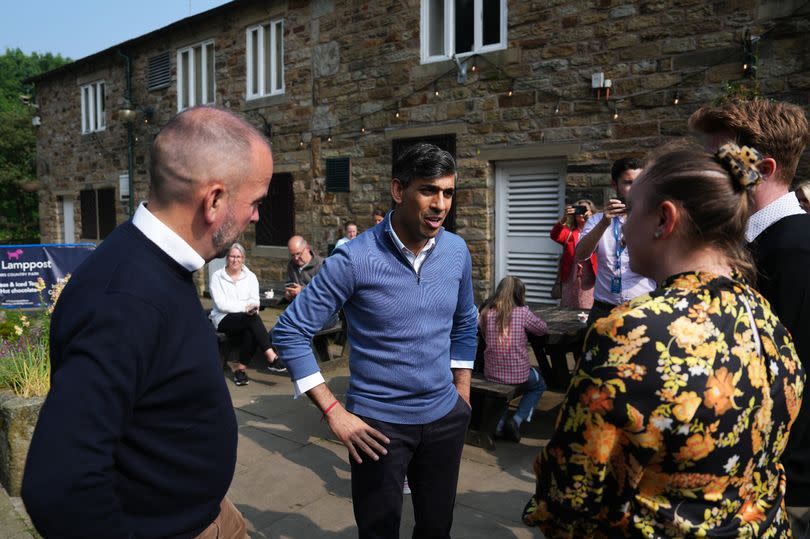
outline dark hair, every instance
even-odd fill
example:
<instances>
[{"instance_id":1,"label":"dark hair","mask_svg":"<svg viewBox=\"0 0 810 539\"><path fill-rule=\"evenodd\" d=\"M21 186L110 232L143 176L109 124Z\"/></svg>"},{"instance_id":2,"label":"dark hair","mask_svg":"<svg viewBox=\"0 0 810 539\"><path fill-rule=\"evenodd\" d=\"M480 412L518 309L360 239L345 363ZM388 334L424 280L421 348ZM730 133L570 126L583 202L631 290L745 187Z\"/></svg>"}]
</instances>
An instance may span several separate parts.
<instances>
[{"instance_id":1,"label":"dark hair","mask_svg":"<svg viewBox=\"0 0 810 539\"><path fill-rule=\"evenodd\" d=\"M373 218L374 216L385 217L385 213L384 211L379 209L374 209L372 213Z\"/></svg>"},{"instance_id":2,"label":"dark hair","mask_svg":"<svg viewBox=\"0 0 810 539\"><path fill-rule=\"evenodd\" d=\"M713 246L723 253L731 266L749 280L754 278L755 272L744 243L744 234L748 218L750 201L747 191L738 187L729 171L722 165L714 155L705 151L695 143L677 142L666 146L656 155L651 158L644 170L636 181L634 189L638 190L639 185L650 184L651 188L645 190L653 205L669 200L679 206L684 212L684 227L678 232L684 240L694 247Z\"/></svg>"},{"instance_id":3,"label":"dark hair","mask_svg":"<svg viewBox=\"0 0 810 539\"><path fill-rule=\"evenodd\" d=\"M628 170L642 169L642 164L640 160L636 158L625 157L619 159L614 162L611 168L611 176L613 183L618 183L619 176L624 172Z\"/></svg>"},{"instance_id":4,"label":"dark hair","mask_svg":"<svg viewBox=\"0 0 810 539\"><path fill-rule=\"evenodd\" d=\"M767 157L772 157L777 163L777 177L781 184L790 185L805 147L810 137L808 130L808 122L804 111L800 106L784 102L774 102L764 99L756 99L751 101L731 102L719 107L703 107L692 114L688 122L690 128L705 134L728 131L734 134L737 143L755 148Z\"/></svg>"},{"instance_id":5,"label":"dark hair","mask_svg":"<svg viewBox=\"0 0 810 539\"><path fill-rule=\"evenodd\" d=\"M357 226L357 224L356 222L352 220L349 220L345 222L344 229L352 225Z\"/></svg>"},{"instance_id":6,"label":"dark hair","mask_svg":"<svg viewBox=\"0 0 810 539\"><path fill-rule=\"evenodd\" d=\"M417 143L408 147L399 155L394 164L393 173L394 178L398 179L404 189L413 179L424 179L431 180L456 174L456 163L451 154L432 144L424 143Z\"/></svg>"}]
</instances>

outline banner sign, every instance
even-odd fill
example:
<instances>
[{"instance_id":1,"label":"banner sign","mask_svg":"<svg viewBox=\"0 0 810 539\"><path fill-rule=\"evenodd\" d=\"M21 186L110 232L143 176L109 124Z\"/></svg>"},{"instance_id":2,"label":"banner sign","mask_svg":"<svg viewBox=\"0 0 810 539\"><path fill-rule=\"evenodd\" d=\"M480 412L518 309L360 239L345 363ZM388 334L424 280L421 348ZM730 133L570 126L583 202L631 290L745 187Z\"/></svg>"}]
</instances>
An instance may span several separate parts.
<instances>
[{"instance_id":1,"label":"banner sign","mask_svg":"<svg viewBox=\"0 0 810 539\"><path fill-rule=\"evenodd\" d=\"M56 282L75 270L96 247L92 244L55 244L9 245L0 246L0 308L29 308L41 306L42 302L49 305L50 299L48 292ZM36 287L38 278L42 278L45 284L45 290L40 294Z\"/></svg>"}]
</instances>

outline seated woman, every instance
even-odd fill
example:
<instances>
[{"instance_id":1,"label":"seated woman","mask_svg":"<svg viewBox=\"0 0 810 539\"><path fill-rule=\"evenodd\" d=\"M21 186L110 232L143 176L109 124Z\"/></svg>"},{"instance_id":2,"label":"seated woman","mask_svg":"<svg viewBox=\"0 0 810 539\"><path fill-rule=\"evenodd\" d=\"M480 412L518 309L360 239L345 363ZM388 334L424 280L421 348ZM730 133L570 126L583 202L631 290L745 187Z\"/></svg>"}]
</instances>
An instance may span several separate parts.
<instances>
[{"instance_id":1,"label":"seated woman","mask_svg":"<svg viewBox=\"0 0 810 539\"><path fill-rule=\"evenodd\" d=\"M513 417L507 418L508 408L500 419L495 432L496 439L503 437L516 442L520 441L520 424L530 416L546 387L544 380L537 369L530 366L527 347L528 343L526 332L538 335L547 334L547 325L525 305L525 285L520 279L507 275L499 284L493 297L486 301L479 315L479 326L486 343L484 354L484 375L487 380L503 384L517 385L524 394Z\"/></svg>"},{"instance_id":2,"label":"seated woman","mask_svg":"<svg viewBox=\"0 0 810 539\"><path fill-rule=\"evenodd\" d=\"M575 259L575 248L585 224L594 213L595 209L591 200L583 199L568 207L562 217L552 228L550 234L551 239L564 246L559 265L559 275L561 283L561 299L560 306L581 309L590 309L593 305L594 284L597 267L597 256L595 251L587 262L580 262Z\"/></svg>"},{"instance_id":3,"label":"seated woman","mask_svg":"<svg viewBox=\"0 0 810 539\"><path fill-rule=\"evenodd\" d=\"M258 314L260 302L259 297L259 285L256 276L244 265L245 249L238 243L234 243L229 250L226 261L226 266L213 273L209 287L214 304L209 317L217 331L241 338L239 362L233 372L233 381L238 386L247 385L249 381L246 374L246 368L258 346L262 350L268 363L268 369L272 372L286 372L285 368L272 348L268 332Z\"/></svg>"},{"instance_id":4,"label":"seated woman","mask_svg":"<svg viewBox=\"0 0 810 539\"><path fill-rule=\"evenodd\" d=\"M553 437L534 463L537 480L536 494L524 509L524 522L540 526L547 537L790 537L784 501L786 475L779 460L801 403L804 375L789 334L762 297L738 276L753 274L742 243L749 207L749 192L761 180L755 165L761 158L755 150L727 144L715 156L694 148L669 149L645 168L628 196L629 215L623 229L633 271L658 281L659 289L614 308L609 316L596 321L586 340L585 354L569 388Z\"/></svg>"}]
</instances>

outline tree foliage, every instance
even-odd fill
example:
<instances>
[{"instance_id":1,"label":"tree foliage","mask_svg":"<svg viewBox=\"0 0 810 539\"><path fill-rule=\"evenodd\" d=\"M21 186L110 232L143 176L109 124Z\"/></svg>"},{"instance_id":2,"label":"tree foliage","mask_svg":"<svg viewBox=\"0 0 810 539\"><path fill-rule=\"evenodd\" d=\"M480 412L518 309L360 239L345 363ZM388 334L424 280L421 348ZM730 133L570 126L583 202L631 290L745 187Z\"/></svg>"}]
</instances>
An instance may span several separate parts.
<instances>
[{"instance_id":1,"label":"tree foliage","mask_svg":"<svg viewBox=\"0 0 810 539\"><path fill-rule=\"evenodd\" d=\"M39 241L37 194L25 191L21 185L36 179L36 133L31 121L36 112L33 102L33 85L22 82L26 79L58 67L70 61L60 55L33 53L29 55L18 49L8 49L0 57L0 243Z\"/></svg>"}]
</instances>

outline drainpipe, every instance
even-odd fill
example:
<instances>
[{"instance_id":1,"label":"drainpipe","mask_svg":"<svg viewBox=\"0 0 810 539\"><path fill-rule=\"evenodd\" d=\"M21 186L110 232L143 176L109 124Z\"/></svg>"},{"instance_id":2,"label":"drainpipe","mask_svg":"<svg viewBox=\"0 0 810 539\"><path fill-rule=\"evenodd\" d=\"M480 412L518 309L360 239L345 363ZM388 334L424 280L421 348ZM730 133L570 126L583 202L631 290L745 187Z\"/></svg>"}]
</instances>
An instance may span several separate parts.
<instances>
[{"instance_id":1,"label":"drainpipe","mask_svg":"<svg viewBox=\"0 0 810 539\"><path fill-rule=\"evenodd\" d=\"M131 218L134 214L134 200L135 196L134 189L134 121L126 121L127 129L127 155L128 173L129 195L129 214ZM133 106L132 99L132 81L131 58L119 49L117 53L125 59L126 85L125 100L128 108Z\"/></svg>"}]
</instances>

